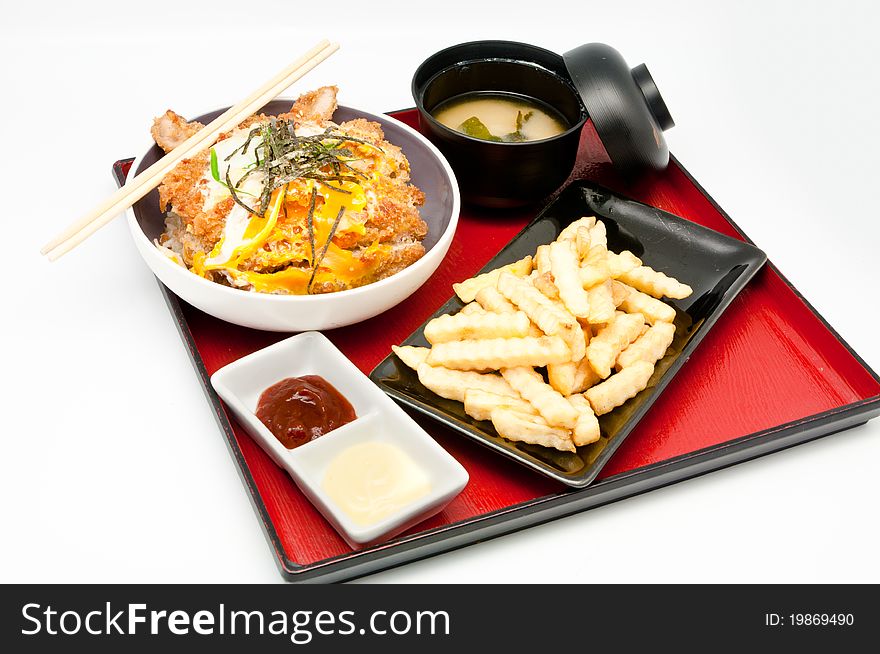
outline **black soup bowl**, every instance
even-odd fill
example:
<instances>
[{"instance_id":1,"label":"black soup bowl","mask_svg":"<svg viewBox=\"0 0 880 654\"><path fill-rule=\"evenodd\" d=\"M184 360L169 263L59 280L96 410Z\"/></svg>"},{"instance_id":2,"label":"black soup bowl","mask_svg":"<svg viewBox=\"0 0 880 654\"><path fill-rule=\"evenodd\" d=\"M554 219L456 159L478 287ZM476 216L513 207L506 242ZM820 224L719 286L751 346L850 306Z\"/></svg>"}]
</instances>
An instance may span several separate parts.
<instances>
[{"instance_id":1,"label":"black soup bowl","mask_svg":"<svg viewBox=\"0 0 880 654\"><path fill-rule=\"evenodd\" d=\"M456 45L434 54L420 65L413 77L412 93L420 115L421 130L444 154L455 171L463 201L482 206L498 208L521 206L543 199L561 186L573 169L577 154L581 130L587 119L587 113L568 75L562 56L532 45L508 41L480 41ZM515 142L496 142L475 138L456 131L438 122L432 114L440 105L466 94L502 94L525 97L546 107L563 119L568 129L560 134L543 140Z\"/></svg>"}]
</instances>

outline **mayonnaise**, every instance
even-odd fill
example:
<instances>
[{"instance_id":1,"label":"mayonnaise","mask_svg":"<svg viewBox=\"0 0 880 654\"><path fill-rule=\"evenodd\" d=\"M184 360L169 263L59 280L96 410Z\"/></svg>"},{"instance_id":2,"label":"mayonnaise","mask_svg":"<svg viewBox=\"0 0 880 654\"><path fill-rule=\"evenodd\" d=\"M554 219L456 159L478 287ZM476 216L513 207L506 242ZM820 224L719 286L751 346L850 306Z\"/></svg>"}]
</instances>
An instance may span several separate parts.
<instances>
[{"instance_id":1,"label":"mayonnaise","mask_svg":"<svg viewBox=\"0 0 880 654\"><path fill-rule=\"evenodd\" d=\"M430 492L430 482L424 470L413 459L397 446L379 441L369 441L346 448L329 463L322 484L323 491L355 523L360 526L372 525L397 512Z\"/></svg>"}]
</instances>

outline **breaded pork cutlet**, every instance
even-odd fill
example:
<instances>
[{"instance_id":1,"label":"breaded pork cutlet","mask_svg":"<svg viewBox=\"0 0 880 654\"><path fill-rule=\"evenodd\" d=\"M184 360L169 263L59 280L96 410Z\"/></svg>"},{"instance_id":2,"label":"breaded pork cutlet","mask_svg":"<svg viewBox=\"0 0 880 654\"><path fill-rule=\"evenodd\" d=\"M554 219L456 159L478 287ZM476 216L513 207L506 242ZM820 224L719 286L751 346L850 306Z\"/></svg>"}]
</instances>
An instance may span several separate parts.
<instances>
[{"instance_id":1,"label":"breaded pork cutlet","mask_svg":"<svg viewBox=\"0 0 880 654\"><path fill-rule=\"evenodd\" d=\"M262 115L250 117L235 130L222 135L211 149L184 160L165 177L159 189L161 207L169 212L161 246L176 253L192 271L214 281L249 290L279 293L314 293L338 291L371 283L402 270L423 256L427 226L418 213L425 197L410 181L409 163L400 148L386 141L380 124L362 119L333 124L337 89L330 85L302 95L288 112L275 117ZM284 195L270 231L258 231L250 221L269 217L271 205L263 185L271 174L266 166L267 152L296 171L304 170L303 176L274 182L283 186ZM157 144L167 152L203 127L169 110L155 120L151 132ZM269 140L280 134L280 144Z\"/></svg>"}]
</instances>

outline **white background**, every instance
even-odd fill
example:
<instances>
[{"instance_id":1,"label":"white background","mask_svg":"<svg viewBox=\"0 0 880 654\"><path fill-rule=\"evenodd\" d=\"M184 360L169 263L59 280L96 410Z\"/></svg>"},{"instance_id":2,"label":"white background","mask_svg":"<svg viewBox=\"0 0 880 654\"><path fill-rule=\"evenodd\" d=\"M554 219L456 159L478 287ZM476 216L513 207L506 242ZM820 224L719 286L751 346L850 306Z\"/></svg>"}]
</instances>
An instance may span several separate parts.
<instances>
[{"instance_id":1,"label":"white background","mask_svg":"<svg viewBox=\"0 0 880 654\"><path fill-rule=\"evenodd\" d=\"M345 104L381 111L411 106L410 77L422 59L446 45L484 37L528 41L561 52L591 40L613 44L632 65L647 61L678 125L667 134L672 151L866 361L879 369L876 247L880 233L877 188L880 16L875 2L644 2L468 2L418 3L170 2L3 2L0 38L2 238L2 468L0 476L0 581L280 582L275 562L155 281L138 256L120 219L55 265L36 254L46 239L112 191L111 162L146 150L151 118L169 108L191 116L239 99L324 35L339 42L343 49L288 93L337 82ZM680 582L880 582L877 509L880 426L877 422L679 485L366 578L373 582Z\"/></svg>"}]
</instances>

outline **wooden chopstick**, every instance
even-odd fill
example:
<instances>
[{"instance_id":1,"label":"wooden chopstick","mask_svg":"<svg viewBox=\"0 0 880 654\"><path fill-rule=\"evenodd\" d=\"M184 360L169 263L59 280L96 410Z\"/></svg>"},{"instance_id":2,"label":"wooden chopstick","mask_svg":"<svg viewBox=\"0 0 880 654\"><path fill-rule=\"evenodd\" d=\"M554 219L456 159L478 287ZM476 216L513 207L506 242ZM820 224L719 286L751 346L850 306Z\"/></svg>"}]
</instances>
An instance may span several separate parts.
<instances>
[{"instance_id":1,"label":"wooden chopstick","mask_svg":"<svg viewBox=\"0 0 880 654\"><path fill-rule=\"evenodd\" d=\"M40 251L53 262L75 247L159 185L166 174L181 161L207 147L220 133L231 130L339 49L339 45L323 40L250 95L197 132L138 175L129 183L119 189L94 209L49 241Z\"/></svg>"}]
</instances>

